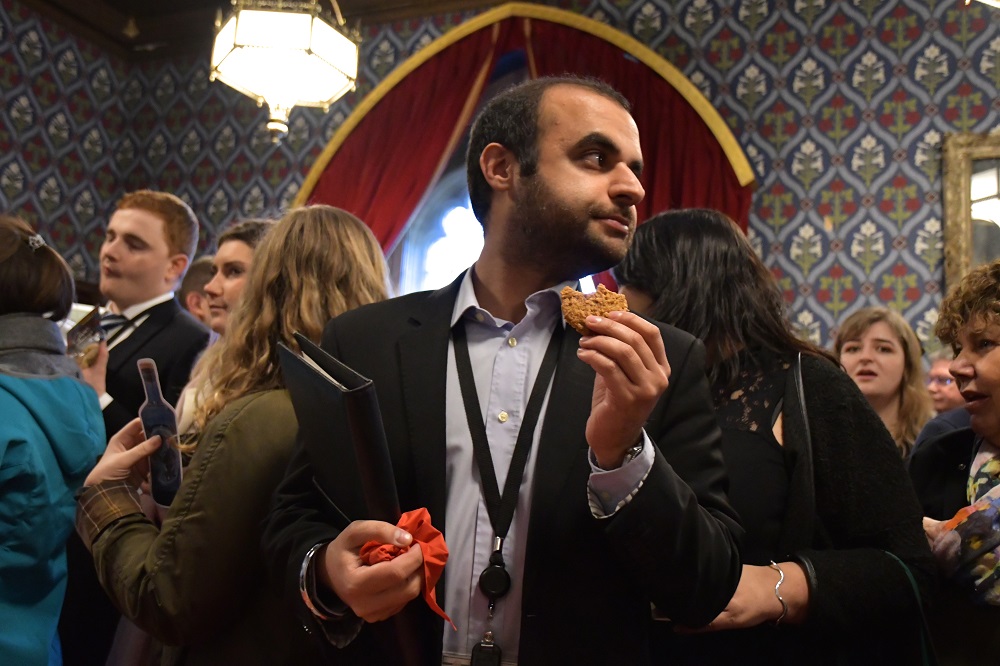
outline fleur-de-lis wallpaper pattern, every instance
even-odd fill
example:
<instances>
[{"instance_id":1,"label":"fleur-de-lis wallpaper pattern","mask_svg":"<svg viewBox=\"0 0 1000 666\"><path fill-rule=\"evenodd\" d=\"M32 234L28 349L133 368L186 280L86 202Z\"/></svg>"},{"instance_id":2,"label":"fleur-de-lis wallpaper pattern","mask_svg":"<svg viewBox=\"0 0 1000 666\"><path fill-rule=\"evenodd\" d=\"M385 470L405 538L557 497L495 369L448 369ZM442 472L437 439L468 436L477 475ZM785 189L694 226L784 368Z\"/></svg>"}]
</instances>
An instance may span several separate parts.
<instances>
[{"instance_id":1,"label":"fleur-de-lis wallpaper pattern","mask_svg":"<svg viewBox=\"0 0 1000 666\"><path fill-rule=\"evenodd\" d=\"M931 334L942 294L941 140L945 131L987 132L1000 124L1000 13L974 1L968 8L952 0L557 0L544 3L586 15L636 37L682 70L724 116L750 160L759 179L751 210L749 238L781 284L794 323L814 341L827 345L839 321L860 306L883 303L902 311L930 350L938 345ZM266 112L224 85L207 81L208 57L130 64L111 56L13 0L0 0L0 205L29 219L63 252L80 277L94 279L103 226L118 197L132 188L151 187L176 192L191 204L203 222L202 248L210 248L219 230L237 217L279 214L295 196L311 164L358 100L403 60L474 13L457 13L365 27L359 87L325 114L314 109L294 109L287 140L274 147L262 127Z\"/></svg>"}]
</instances>

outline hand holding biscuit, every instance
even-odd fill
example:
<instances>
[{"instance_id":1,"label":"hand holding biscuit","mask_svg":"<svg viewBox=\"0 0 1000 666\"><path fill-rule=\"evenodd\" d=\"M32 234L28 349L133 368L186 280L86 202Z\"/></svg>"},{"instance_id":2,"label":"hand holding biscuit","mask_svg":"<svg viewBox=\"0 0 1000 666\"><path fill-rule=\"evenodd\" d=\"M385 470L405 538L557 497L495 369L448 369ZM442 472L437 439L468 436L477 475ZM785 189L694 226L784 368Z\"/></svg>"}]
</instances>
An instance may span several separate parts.
<instances>
[{"instance_id":1,"label":"hand holding biscuit","mask_svg":"<svg viewBox=\"0 0 1000 666\"><path fill-rule=\"evenodd\" d=\"M644 425L657 401L669 384L670 369L659 330L655 325L628 311L614 310L601 314L588 314L583 322L590 334L581 338L578 357L593 368L597 374L594 385L591 414L586 427L587 440L600 466L608 470L619 466L627 451L638 441ZM617 304L622 305L624 297Z\"/></svg>"}]
</instances>

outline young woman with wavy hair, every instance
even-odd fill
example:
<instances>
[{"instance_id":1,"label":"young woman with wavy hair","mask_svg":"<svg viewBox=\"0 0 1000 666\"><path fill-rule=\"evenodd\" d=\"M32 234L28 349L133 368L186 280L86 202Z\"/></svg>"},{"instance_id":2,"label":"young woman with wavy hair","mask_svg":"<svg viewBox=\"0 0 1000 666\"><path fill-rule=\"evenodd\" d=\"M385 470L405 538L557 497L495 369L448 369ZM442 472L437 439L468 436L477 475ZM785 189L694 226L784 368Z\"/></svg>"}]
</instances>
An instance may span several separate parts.
<instances>
[{"instance_id":1,"label":"young woman with wavy hair","mask_svg":"<svg viewBox=\"0 0 1000 666\"><path fill-rule=\"evenodd\" d=\"M279 371L278 342L297 348L292 333L297 331L318 342L325 323L345 310L387 298L387 272L381 249L368 228L354 216L326 205L290 210L258 245L243 297L230 319L225 336L208 352L204 362L214 387L197 409L195 421L198 434L183 482L160 527L140 510L138 485L144 477L145 459L159 444L158 438L143 441L138 419L113 437L106 455L88 478L79 501L77 529L92 552L101 584L126 616L157 640L158 662L164 664L255 664L312 663L319 658L300 626L271 592L259 551L260 525L290 456L297 431L295 415Z\"/></svg>"},{"instance_id":2,"label":"young woman with wavy hair","mask_svg":"<svg viewBox=\"0 0 1000 666\"><path fill-rule=\"evenodd\" d=\"M219 236L217 253L211 258L211 277L204 287L210 327L217 336L224 336L230 316L238 305L247 281L256 248L277 221L268 219L247 219L229 227ZM196 442L198 432L194 427L194 415L200 403L211 390L211 382L206 361L214 355L206 350L192 369L190 378L178 398L176 405L178 428L181 438L181 448L186 451Z\"/></svg>"},{"instance_id":3,"label":"young woman with wavy hair","mask_svg":"<svg viewBox=\"0 0 1000 666\"><path fill-rule=\"evenodd\" d=\"M851 314L841 325L837 335L834 348L840 362L868 400L892 435L903 458L908 456L921 429L933 415L931 399L925 383L921 345L914 331L899 313L885 307L865 307Z\"/></svg>"}]
</instances>

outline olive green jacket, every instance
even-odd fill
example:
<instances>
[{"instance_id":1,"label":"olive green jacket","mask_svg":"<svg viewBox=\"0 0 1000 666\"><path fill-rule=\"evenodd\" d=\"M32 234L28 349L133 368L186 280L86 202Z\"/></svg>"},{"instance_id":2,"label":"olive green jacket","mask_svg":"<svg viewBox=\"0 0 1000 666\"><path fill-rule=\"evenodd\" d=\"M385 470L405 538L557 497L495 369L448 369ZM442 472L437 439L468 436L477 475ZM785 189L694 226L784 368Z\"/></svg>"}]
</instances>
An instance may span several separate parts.
<instances>
[{"instance_id":1,"label":"olive green jacket","mask_svg":"<svg viewBox=\"0 0 1000 666\"><path fill-rule=\"evenodd\" d=\"M102 482L83 491L78 502L77 528L86 544L90 543L99 581L122 613L160 643L153 648L160 664L228 664L306 664L320 661L309 636L269 587L260 552L260 526L267 513L272 493L283 475L297 434L297 423L287 392L275 390L252 394L233 402L210 421L185 472L183 482L160 528L142 513L136 489L123 482Z\"/></svg>"}]
</instances>

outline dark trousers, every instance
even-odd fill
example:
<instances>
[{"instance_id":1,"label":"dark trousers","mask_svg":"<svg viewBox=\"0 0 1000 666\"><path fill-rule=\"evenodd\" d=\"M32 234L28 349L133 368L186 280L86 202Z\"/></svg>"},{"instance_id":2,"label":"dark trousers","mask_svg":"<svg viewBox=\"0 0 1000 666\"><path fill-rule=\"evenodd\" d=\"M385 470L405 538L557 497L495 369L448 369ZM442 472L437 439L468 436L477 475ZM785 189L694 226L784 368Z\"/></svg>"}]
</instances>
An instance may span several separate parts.
<instances>
[{"instance_id":1,"label":"dark trousers","mask_svg":"<svg viewBox=\"0 0 1000 666\"><path fill-rule=\"evenodd\" d=\"M58 627L62 650L64 666L104 666L110 650L120 615L105 593L97 579L92 558L75 531L67 543L68 578L66 594Z\"/></svg>"}]
</instances>

